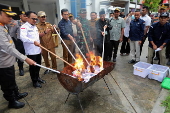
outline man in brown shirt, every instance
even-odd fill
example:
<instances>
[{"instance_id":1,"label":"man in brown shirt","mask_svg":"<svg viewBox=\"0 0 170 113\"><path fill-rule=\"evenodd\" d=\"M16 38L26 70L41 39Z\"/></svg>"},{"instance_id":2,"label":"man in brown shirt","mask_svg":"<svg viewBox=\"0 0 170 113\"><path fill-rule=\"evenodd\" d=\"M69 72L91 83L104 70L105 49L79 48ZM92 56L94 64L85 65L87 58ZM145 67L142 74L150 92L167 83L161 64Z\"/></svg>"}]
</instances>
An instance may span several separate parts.
<instances>
[{"instance_id":1,"label":"man in brown shirt","mask_svg":"<svg viewBox=\"0 0 170 113\"><path fill-rule=\"evenodd\" d=\"M40 40L40 44L44 47L51 51L51 52L55 53L55 44L53 40L52 34L54 31L53 27L50 23L46 22L46 17L47 17L44 11L39 11L38 14L39 23L36 25L39 31ZM42 49L42 55L44 59L46 67L50 68L50 62L49 64L48 54L50 55L52 64L52 69L56 70L57 68L56 57L48 52L48 51ZM47 70L43 73L45 74L49 73L49 70Z\"/></svg>"},{"instance_id":2,"label":"man in brown shirt","mask_svg":"<svg viewBox=\"0 0 170 113\"><path fill-rule=\"evenodd\" d=\"M90 17L92 18L89 20L90 26L90 32L92 39L93 37L93 42L92 44L91 42L92 46L92 48L94 43L94 49L96 53L97 49L97 36L96 25L95 27L96 23L97 19L98 21L97 14L96 12L91 12Z\"/></svg>"}]
</instances>

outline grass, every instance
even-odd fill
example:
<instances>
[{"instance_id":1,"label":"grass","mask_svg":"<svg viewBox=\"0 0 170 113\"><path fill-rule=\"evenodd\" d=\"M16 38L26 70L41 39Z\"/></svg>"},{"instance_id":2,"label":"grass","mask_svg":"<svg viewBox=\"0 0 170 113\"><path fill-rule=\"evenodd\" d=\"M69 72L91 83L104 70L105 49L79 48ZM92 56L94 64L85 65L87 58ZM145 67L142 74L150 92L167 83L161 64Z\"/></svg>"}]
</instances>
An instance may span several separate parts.
<instances>
[{"instance_id":1,"label":"grass","mask_svg":"<svg viewBox=\"0 0 170 113\"><path fill-rule=\"evenodd\" d=\"M170 113L170 92L169 94L163 102L162 100L162 106L166 107L165 113Z\"/></svg>"}]
</instances>

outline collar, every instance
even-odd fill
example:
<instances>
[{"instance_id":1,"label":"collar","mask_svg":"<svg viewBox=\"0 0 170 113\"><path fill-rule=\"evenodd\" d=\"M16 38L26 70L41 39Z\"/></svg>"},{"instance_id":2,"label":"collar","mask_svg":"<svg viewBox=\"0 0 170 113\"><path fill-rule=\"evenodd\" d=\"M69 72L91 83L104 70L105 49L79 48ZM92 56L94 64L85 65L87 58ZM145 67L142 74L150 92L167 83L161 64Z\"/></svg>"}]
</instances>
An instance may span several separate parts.
<instances>
[{"instance_id":1,"label":"collar","mask_svg":"<svg viewBox=\"0 0 170 113\"><path fill-rule=\"evenodd\" d=\"M141 18L137 19L134 19L134 21L139 21L140 19Z\"/></svg>"},{"instance_id":2,"label":"collar","mask_svg":"<svg viewBox=\"0 0 170 113\"><path fill-rule=\"evenodd\" d=\"M4 24L0 23L0 26L4 26Z\"/></svg>"},{"instance_id":3,"label":"collar","mask_svg":"<svg viewBox=\"0 0 170 113\"><path fill-rule=\"evenodd\" d=\"M167 22L163 25L160 24L160 22L158 22L158 26L161 27L165 27L167 23Z\"/></svg>"},{"instance_id":4,"label":"collar","mask_svg":"<svg viewBox=\"0 0 170 113\"><path fill-rule=\"evenodd\" d=\"M29 24L31 23L26 22L26 24L30 27L34 27L36 25Z\"/></svg>"},{"instance_id":5,"label":"collar","mask_svg":"<svg viewBox=\"0 0 170 113\"><path fill-rule=\"evenodd\" d=\"M147 17L148 15L147 14L143 16L141 14L141 17Z\"/></svg>"},{"instance_id":6,"label":"collar","mask_svg":"<svg viewBox=\"0 0 170 113\"><path fill-rule=\"evenodd\" d=\"M117 19L114 17L112 18L115 20L120 20L118 19L122 17L118 17Z\"/></svg>"},{"instance_id":7,"label":"collar","mask_svg":"<svg viewBox=\"0 0 170 113\"><path fill-rule=\"evenodd\" d=\"M44 23L40 22L37 24L42 25L46 25L48 23L46 22Z\"/></svg>"},{"instance_id":8,"label":"collar","mask_svg":"<svg viewBox=\"0 0 170 113\"><path fill-rule=\"evenodd\" d=\"M92 19L89 21L93 22L96 22L98 19L97 18L93 20Z\"/></svg>"},{"instance_id":9,"label":"collar","mask_svg":"<svg viewBox=\"0 0 170 113\"><path fill-rule=\"evenodd\" d=\"M64 21L70 21L63 18L61 19Z\"/></svg>"}]
</instances>

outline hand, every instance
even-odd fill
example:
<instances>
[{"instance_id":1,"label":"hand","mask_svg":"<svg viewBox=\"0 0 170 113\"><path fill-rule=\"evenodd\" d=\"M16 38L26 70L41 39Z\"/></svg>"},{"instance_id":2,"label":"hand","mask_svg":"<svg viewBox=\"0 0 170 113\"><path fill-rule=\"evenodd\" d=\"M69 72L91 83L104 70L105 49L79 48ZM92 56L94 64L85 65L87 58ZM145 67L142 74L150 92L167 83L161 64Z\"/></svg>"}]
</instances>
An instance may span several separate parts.
<instances>
[{"instance_id":1,"label":"hand","mask_svg":"<svg viewBox=\"0 0 170 113\"><path fill-rule=\"evenodd\" d=\"M139 41L138 44L141 45L142 41Z\"/></svg>"},{"instance_id":2,"label":"hand","mask_svg":"<svg viewBox=\"0 0 170 113\"><path fill-rule=\"evenodd\" d=\"M53 27L56 28L56 25L54 23Z\"/></svg>"},{"instance_id":3,"label":"hand","mask_svg":"<svg viewBox=\"0 0 170 113\"><path fill-rule=\"evenodd\" d=\"M41 45L39 42L35 41L34 40L34 45L40 47Z\"/></svg>"},{"instance_id":4,"label":"hand","mask_svg":"<svg viewBox=\"0 0 170 113\"><path fill-rule=\"evenodd\" d=\"M77 22L77 26L80 28L82 28L82 24L79 22Z\"/></svg>"},{"instance_id":5,"label":"hand","mask_svg":"<svg viewBox=\"0 0 170 113\"><path fill-rule=\"evenodd\" d=\"M158 47L162 50L164 47L165 46L162 46Z\"/></svg>"},{"instance_id":6,"label":"hand","mask_svg":"<svg viewBox=\"0 0 170 113\"><path fill-rule=\"evenodd\" d=\"M70 40L74 40L74 39L71 35L69 36Z\"/></svg>"},{"instance_id":7,"label":"hand","mask_svg":"<svg viewBox=\"0 0 170 113\"><path fill-rule=\"evenodd\" d=\"M102 28L106 29L107 27L107 25L106 25Z\"/></svg>"},{"instance_id":8,"label":"hand","mask_svg":"<svg viewBox=\"0 0 170 113\"><path fill-rule=\"evenodd\" d=\"M93 40L90 36L90 41L93 42Z\"/></svg>"},{"instance_id":9,"label":"hand","mask_svg":"<svg viewBox=\"0 0 170 113\"><path fill-rule=\"evenodd\" d=\"M106 34L103 32L100 33L104 36Z\"/></svg>"},{"instance_id":10,"label":"hand","mask_svg":"<svg viewBox=\"0 0 170 113\"><path fill-rule=\"evenodd\" d=\"M123 40L123 38L119 38L121 39L118 41L122 42Z\"/></svg>"},{"instance_id":11,"label":"hand","mask_svg":"<svg viewBox=\"0 0 170 113\"><path fill-rule=\"evenodd\" d=\"M128 42L130 42L130 39L128 39Z\"/></svg>"},{"instance_id":12,"label":"hand","mask_svg":"<svg viewBox=\"0 0 170 113\"><path fill-rule=\"evenodd\" d=\"M29 58L26 58L25 60L27 64L31 65L35 65L36 62Z\"/></svg>"},{"instance_id":13,"label":"hand","mask_svg":"<svg viewBox=\"0 0 170 113\"><path fill-rule=\"evenodd\" d=\"M155 45L153 45L153 49L156 50L157 48L157 46Z\"/></svg>"},{"instance_id":14,"label":"hand","mask_svg":"<svg viewBox=\"0 0 170 113\"><path fill-rule=\"evenodd\" d=\"M47 29L45 31L46 34L50 32L51 30L51 29L47 27Z\"/></svg>"}]
</instances>

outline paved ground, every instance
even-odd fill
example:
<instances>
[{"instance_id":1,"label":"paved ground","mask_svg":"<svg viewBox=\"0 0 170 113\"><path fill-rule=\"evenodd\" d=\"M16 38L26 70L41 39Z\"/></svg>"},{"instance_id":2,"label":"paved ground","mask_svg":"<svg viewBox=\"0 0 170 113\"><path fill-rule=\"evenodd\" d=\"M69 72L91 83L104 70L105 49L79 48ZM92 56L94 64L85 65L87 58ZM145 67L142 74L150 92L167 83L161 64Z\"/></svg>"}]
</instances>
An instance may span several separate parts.
<instances>
[{"instance_id":1,"label":"paved ground","mask_svg":"<svg viewBox=\"0 0 170 113\"><path fill-rule=\"evenodd\" d=\"M163 107L160 107L160 104L167 94L167 91L162 89L159 82L145 78L145 79L138 76L133 75L133 65L126 63L130 60L130 56L122 56L118 55L116 65L114 70L110 74L105 76L105 78L111 90L112 96L109 92L103 80L103 78L91 86L86 89L79 95L81 100L82 105L85 113L152 113L163 113L164 109ZM25 76L18 76L18 68L16 65L16 80L21 92L28 92L29 94L26 98L19 100L26 103L25 107L21 109L7 109L8 102L4 99L2 95L2 91L0 91L0 113L81 113L81 109L75 95L71 95L65 105L64 102L68 94L68 93L61 85L57 79L56 74L52 73L47 75L43 75L44 69L41 68L40 76L48 83L44 84L42 88L36 88L32 87L32 85L29 74L27 65L25 65ZM147 43L146 43L142 54L141 61L146 62L147 50ZM58 68L60 71L63 67L63 63L57 58ZM62 56L62 49L60 45L56 50L58 55Z\"/></svg>"}]
</instances>

